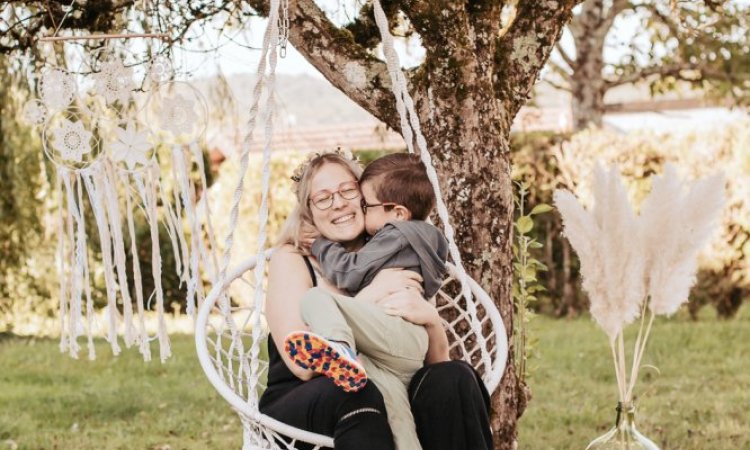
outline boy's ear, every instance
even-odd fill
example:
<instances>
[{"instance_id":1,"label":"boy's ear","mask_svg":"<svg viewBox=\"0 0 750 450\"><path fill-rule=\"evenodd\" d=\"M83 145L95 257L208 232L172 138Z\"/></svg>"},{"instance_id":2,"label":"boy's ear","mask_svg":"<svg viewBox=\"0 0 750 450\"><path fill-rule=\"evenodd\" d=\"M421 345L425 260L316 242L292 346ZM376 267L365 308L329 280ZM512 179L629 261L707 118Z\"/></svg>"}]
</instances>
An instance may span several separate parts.
<instances>
[{"instance_id":1,"label":"boy's ear","mask_svg":"<svg viewBox=\"0 0 750 450\"><path fill-rule=\"evenodd\" d=\"M412 215L409 209L401 205L398 205L394 207L394 211L396 215L396 218L400 220L411 220Z\"/></svg>"}]
</instances>

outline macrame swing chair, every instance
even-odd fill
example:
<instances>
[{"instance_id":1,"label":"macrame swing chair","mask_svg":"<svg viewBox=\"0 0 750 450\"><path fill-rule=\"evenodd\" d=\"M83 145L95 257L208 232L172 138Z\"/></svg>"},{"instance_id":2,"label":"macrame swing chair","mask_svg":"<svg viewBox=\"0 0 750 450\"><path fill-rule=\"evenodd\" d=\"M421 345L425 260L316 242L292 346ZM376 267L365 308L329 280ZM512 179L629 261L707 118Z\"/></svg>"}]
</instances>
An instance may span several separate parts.
<instances>
[{"instance_id":1,"label":"macrame swing chair","mask_svg":"<svg viewBox=\"0 0 750 450\"><path fill-rule=\"evenodd\" d=\"M248 168L252 130L244 140L240 162L240 176L235 193L219 276L198 311L195 334L196 346L200 363L210 382L239 415L243 426L244 450L267 449L271 450L294 449L298 443L311 444L315 450L333 446L334 439L290 426L261 413L258 408L259 398L265 388L268 364L262 348L267 337L263 315L265 266L272 252L266 249L271 145L273 126L274 85L277 60L276 48L288 33L287 0L272 0L257 71L258 79L254 89L248 129L253 130L259 115L264 131L264 144L262 170L262 194L260 207L257 253L230 270L229 266L240 201L243 193L244 175ZM401 121L402 133L409 151L413 153L415 140L437 198L437 211L448 239L452 263L448 264L449 277L435 298L442 317L452 318L444 323L451 345L451 350L478 370L488 390L492 393L499 384L506 365L508 350L506 331L500 314L489 295L473 280L467 276L462 264L447 210L440 191L437 177L400 65L386 19L379 0L373 0L375 16L382 38L384 52ZM234 281L254 285L254 297L249 305L238 305L229 298L228 290ZM265 94L267 107L260 113L259 103ZM454 297L447 292L459 292Z\"/></svg>"}]
</instances>

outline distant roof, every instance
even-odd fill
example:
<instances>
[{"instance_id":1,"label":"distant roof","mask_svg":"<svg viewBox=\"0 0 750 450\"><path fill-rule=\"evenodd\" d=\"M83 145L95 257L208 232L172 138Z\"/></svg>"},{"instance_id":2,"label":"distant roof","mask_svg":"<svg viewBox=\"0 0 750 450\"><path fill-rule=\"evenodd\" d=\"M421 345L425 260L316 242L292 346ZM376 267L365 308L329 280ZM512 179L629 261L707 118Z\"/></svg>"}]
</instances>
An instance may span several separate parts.
<instances>
[{"instance_id":1,"label":"distant roof","mask_svg":"<svg viewBox=\"0 0 750 450\"><path fill-rule=\"evenodd\" d=\"M273 131L272 151L286 151L315 152L333 149L339 147L350 150L401 150L407 147L400 134L388 128L385 124L374 121L364 121L355 123L307 126L296 126L288 125ZM565 108L549 108L523 107L517 116L513 126L513 131L566 131L571 124L570 111ZM213 152L227 153L228 149L236 145L229 140L217 137L208 141ZM251 146L251 152L262 152L264 144L261 133L255 133L255 140Z\"/></svg>"}]
</instances>

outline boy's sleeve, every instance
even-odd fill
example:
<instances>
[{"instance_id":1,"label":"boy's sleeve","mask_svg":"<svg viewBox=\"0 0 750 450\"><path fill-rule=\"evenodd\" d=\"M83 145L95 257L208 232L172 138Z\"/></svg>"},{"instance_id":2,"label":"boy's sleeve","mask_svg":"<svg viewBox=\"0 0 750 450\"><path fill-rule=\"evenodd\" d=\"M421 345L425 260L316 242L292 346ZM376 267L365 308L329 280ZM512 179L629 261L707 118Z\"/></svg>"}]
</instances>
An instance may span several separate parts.
<instances>
[{"instance_id":1,"label":"boy's sleeve","mask_svg":"<svg viewBox=\"0 0 750 450\"><path fill-rule=\"evenodd\" d=\"M347 252L341 244L333 242L321 237L315 240L311 248L311 252L320 263L321 270L326 279L334 283L338 288L353 292L357 292L370 282L387 261L401 250L405 244L405 239L394 227L387 227L378 232L363 248L356 252Z\"/></svg>"}]
</instances>

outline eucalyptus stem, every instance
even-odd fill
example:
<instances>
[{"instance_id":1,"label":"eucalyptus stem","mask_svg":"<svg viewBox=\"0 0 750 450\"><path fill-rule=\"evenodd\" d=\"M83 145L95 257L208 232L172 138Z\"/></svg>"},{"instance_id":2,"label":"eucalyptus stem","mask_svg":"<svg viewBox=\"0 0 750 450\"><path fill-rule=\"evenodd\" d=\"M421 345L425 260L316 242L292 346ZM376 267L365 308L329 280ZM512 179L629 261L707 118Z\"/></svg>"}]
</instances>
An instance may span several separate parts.
<instances>
[{"instance_id":1,"label":"eucalyptus stem","mask_svg":"<svg viewBox=\"0 0 750 450\"><path fill-rule=\"evenodd\" d=\"M521 322L520 346L520 353L518 361L520 366L519 372L521 381L524 382L526 371L526 357L525 353L526 345L526 312L527 306L525 300L522 300L523 306L518 308L519 318ZM526 268L528 263L527 259L528 245L527 247L528 240L526 236L521 235L519 240L522 247L519 252L520 262L522 267ZM524 276L521 276L519 280L519 288L522 299L525 299L528 294ZM524 210L524 197L522 192L521 197L521 213L523 216Z\"/></svg>"}]
</instances>

